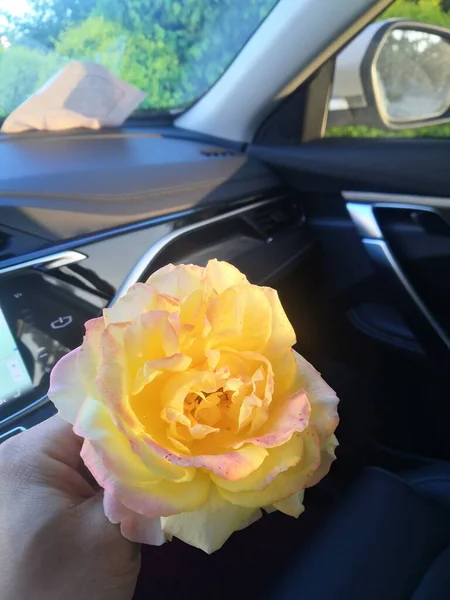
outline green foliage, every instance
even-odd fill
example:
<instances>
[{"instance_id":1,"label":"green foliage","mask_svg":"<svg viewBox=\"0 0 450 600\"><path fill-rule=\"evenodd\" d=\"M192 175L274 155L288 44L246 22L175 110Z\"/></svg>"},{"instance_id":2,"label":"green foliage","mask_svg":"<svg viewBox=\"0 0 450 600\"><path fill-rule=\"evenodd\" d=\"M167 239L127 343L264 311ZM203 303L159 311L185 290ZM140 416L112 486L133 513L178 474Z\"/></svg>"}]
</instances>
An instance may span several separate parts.
<instances>
[{"instance_id":1,"label":"green foliage","mask_svg":"<svg viewBox=\"0 0 450 600\"><path fill-rule=\"evenodd\" d=\"M438 25L444 27L450 27L450 15L443 11L438 0L417 0L417 3L410 0L397 0L387 9L382 14L378 20L384 20L392 18L402 18L420 21L425 23Z\"/></svg>"},{"instance_id":2,"label":"green foliage","mask_svg":"<svg viewBox=\"0 0 450 600\"><path fill-rule=\"evenodd\" d=\"M30 48L23 46L11 47L0 54L0 114L5 116L61 69L63 62L55 53L47 53L35 48Z\"/></svg>"},{"instance_id":3,"label":"green foliage","mask_svg":"<svg viewBox=\"0 0 450 600\"><path fill-rule=\"evenodd\" d=\"M0 10L0 15L8 24L2 33L7 35L11 39L26 37L34 43L49 50L53 49L54 42L58 37L61 31L72 25L80 22L87 18L95 8L96 0L30 0L30 10L24 15L19 17L9 14L7 10Z\"/></svg>"},{"instance_id":4,"label":"green foliage","mask_svg":"<svg viewBox=\"0 0 450 600\"><path fill-rule=\"evenodd\" d=\"M27 15L17 18L0 11L0 15L6 16L9 26L3 31L13 43L5 52L0 48L0 115L6 115L50 78L70 59L89 60L100 63L120 77L148 94L141 109L165 109L185 106L197 98L218 79L253 32L275 4L275 0L29 0L30 10ZM450 28L450 0L396 0L379 18L409 18ZM327 135L333 137L385 137L450 136L450 124L398 131L385 131L360 125L329 128Z\"/></svg>"},{"instance_id":5,"label":"green foliage","mask_svg":"<svg viewBox=\"0 0 450 600\"><path fill-rule=\"evenodd\" d=\"M8 36L13 42L13 46L30 39L46 52L52 52L63 60L74 59L95 61L105 66L120 77L148 94L140 108L165 109L185 106L197 98L218 79L276 2L276 0L29 0L32 9L27 17L19 19L9 17L10 26ZM34 81L42 80L41 71L48 72L40 60L30 62L30 70L36 69ZM22 89L32 88L31 83Z\"/></svg>"},{"instance_id":6,"label":"green foliage","mask_svg":"<svg viewBox=\"0 0 450 600\"><path fill-rule=\"evenodd\" d=\"M433 138L440 137L450 138L450 124L444 124L440 125L432 125L425 127L411 129L395 130L386 131L381 129L373 128L363 125L336 127L330 128L327 132L327 137L344 138L400 138L431 137Z\"/></svg>"},{"instance_id":7,"label":"green foliage","mask_svg":"<svg viewBox=\"0 0 450 600\"><path fill-rule=\"evenodd\" d=\"M106 20L102 17L92 16L78 26L70 28L61 34L55 46L56 54L72 59L94 61L104 66L120 77L138 88L149 92L141 108L168 108L174 105L174 98L176 94L179 77L179 64L175 53L169 51L166 43L160 39L150 39L141 33L132 34L121 27L118 23Z\"/></svg>"}]
</instances>

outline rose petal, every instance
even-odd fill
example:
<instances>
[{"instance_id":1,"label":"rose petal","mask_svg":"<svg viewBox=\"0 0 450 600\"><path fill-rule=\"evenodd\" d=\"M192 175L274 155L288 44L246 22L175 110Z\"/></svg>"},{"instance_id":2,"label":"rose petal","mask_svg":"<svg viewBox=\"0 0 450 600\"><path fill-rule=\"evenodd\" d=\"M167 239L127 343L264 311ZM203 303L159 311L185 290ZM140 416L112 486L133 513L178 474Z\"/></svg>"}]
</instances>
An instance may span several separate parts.
<instances>
[{"instance_id":1,"label":"rose petal","mask_svg":"<svg viewBox=\"0 0 450 600\"><path fill-rule=\"evenodd\" d=\"M210 481L203 473L177 467L169 462L149 453L147 448L142 447L142 452L145 457L145 463L135 451L141 448L137 438L133 439L134 445L133 451L126 437L114 424L105 406L92 399L88 399L83 406L74 427L74 432L82 437L86 438L81 453L84 462L99 484L108 492L116 496L125 506L150 518L196 509L204 503L208 495Z\"/></svg>"},{"instance_id":2,"label":"rose petal","mask_svg":"<svg viewBox=\"0 0 450 600\"><path fill-rule=\"evenodd\" d=\"M200 391L204 393L212 393L222 386L226 380L224 376L210 372L203 372L192 370L175 374L167 381L162 391L161 402L164 408L172 409L183 415L184 409L184 403L188 393Z\"/></svg>"},{"instance_id":3,"label":"rose petal","mask_svg":"<svg viewBox=\"0 0 450 600\"><path fill-rule=\"evenodd\" d=\"M271 306L272 318L272 331L266 347L263 352L270 360L274 360L274 358L286 352L286 350L294 345L297 341L295 332L283 308L276 290L268 287L261 288L264 292Z\"/></svg>"},{"instance_id":4,"label":"rose petal","mask_svg":"<svg viewBox=\"0 0 450 600\"><path fill-rule=\"evenodd\" d=\"M237 442L233 446L233 448L239 448L244 444L251 444L262 447L269 448L280 446L290 440L294 432L302 432L309 425L310 405L307 396L304 391L300 391L273 408L273 413L259 435L256 437Z\"/></svg>"},{"instance_id":5,"label":"rose petal","mask_svg":"<svg viewBox=\"0 0 450 600\"><path fill-rule=\"evenodd\" d=\"M196 424L189 428L190 433L195 440L199 440L203 439L209 435L220 431L220 429L212 427L207 425L200 424Z\"/></svg>"},{"instance_id":6,"label":"rose petal","mask_svg":"<svg viewBox=\"0 0 450 600\"><path fill-rule=\"evenodd\" d=\"M150 287L157 290L160 294L164 294L178 299L180 302L195 290L203 287L208 286L208 282L204 277L204 268L194 265L183 265L175 266L170 264L153 273L145 284Z\"/></svg>"},{"instance_id":7,"label":"rose petal","mask_svg":"<svg viewBox=\"0 0 450 600\"><path fill-rule=\"evenodd\" d=\"M217 476L213 475L211 477L214 483L219 487L232 492L241 492L261 490L265 489L279 474L299 464L303 459L304 442L302 436L297 434L292 436L287 443L269 450L267 456L261 466L255 471L245 478L234 481L225 480Z\"/></svg>"},{"instance_id":8,"label":"rose petal","mask_svg":"<svg viewBox=\"0 0 450 600\"><path fill-rule=\"evenodd\" d=\"M249 509L236 506L227 502L215 491L213 486L207 502L198 510L161 519L163 532L169 535L174 536L191 545L200 549L209 554L219 549L234 531L240 530L259 519L262 515L260 510Z\"/></svg>"},{"instance_id":9,"label":"rose petal","mask_svg":"<svg viewBox=\"0 0 450 600\"><path fill-rule=\"evenodd\" d=\"M219 296L210 302L206 313L212 329L209 339L210 348L231 348L235 351L253 351L258 352L265 347L270 337L272 328L272 313L270 304L263 290L257 286L248 284L240 284L227 289Z\"/></svg>"},{"instance_id":10,"label":"rose petal","mask_svg":"<svg viewBox=\"0 0 450 600\"><path fill-rule=\"evenodd\" d=\"M176 454L168 450L148 437L146 440L146 444L156 455L164 458L172 464L188 468L205 469L211 473L228 480L233 481L246 477L260 467L267 455L267 451L263 448L248 444L237 450L223 454L212 455L182 456Z\"/></svg>"},{"instance_id":11,"label":"rose petal","mask_svg":"<svg viewBox=\"0 0 450 600\"><path fill-rule=\"evenodd\" d=\"M219 261L216 258L208 262L205 271L205 278L211 282L212 286L216 293L221 294L230 287L244 283L248 283L247 278L235 267L227 262Z\"/></svg>"},{"instance_id":12,"label":"rose petal","mask_svg":"<svg viewBox=\"0 0 450 600\"><path fill-rule=\"evenodd\" d=\"M48 392L48 396L55 405L58 410L61 417L73 424L86 396L86 392L84 388L83 379L78 371L77 362L80 352L80 348L77 348L60 359L51 372L50 381L50 387Z\"/></svg>"},{"instance_id":13,"label":"rose petal","mask_svg":"<svg viewBox=\"0 0 450 600\"><path fill-rule=\"evenodd\" d=\"M334 391L323 379L318 371L307 361L302 356L295 352L297 364L298 374L297 385L305 390L311 405L311 422L315 425L321 441L323 442L333 434L339 422L337 410L339 399Z\"/></svg>"},{"instance_id":14,"label":"rose petal","mask_svg":"<svg viewBox=\"0 0 450 600\"><path fill-rule=\"evenodd\" d=\"M112 478L119 478L124 482L138 483L153 482L162 478L171 481L181 481L186 480L186 470L156 456L148 457L146 463L143 462L142 457L138 454L142 449L135 431L132 445L125 434L115 424L108 409L102 404L89 397L84 403L73 428L75 433L85 439L86 453L94 452L101 463L110 470ZM144 453L147 449L142 445Z\"/></svg>"},{"instance_id":15,"label":"rose petal","mask_svg":"<svg viewBox=\"0 0 450 600\"><path fill-rule=\"evenodd\" d=\"M105 491L103 504L105 514L111 523L120 525L121 532L124 537L133 542L157 546L164 544L166 540L161 527L161 519L157 518L149 519L129 509L120 502L120 500L113 495Z\"/></svg>"},{"instance_id":16,"label":"rose petal","mask_svg":"<svg viewBox=\"0 0 450 600\"><path fill-rule=\"evenodd\" d=\"M296 386L297 366L294 349L290 348L271 361L274 380L274 389L273 398L276 399L284 398L285 396L290 394L292 390L300 389L297 384Z\"/></svg>"},{"instance_id":17,"label":"rose petal","mask_svg":"<svg viewBox=\"0 0 450 600\"><path fill-rule=\"evenodd\" d=\"M81 453L82 459L96 480L105 490L114 495L126 506L135 512L150 518L173 515L185 511L194 510L203 504L208 495L209 481L203 474L197 472L189 483L177 483L161 479L157 481L127 480L115 476L114 469L111 462L104 462L101 455L102 448L89 442L85 441Z\"/></svg>"},{"instance_id":18,"label":"rose petal","mask_svg":"<svg viewBox=\"0 0 450 600\"><path fill-rule=\"evenodd\" d=\"M179 344L176 321L177 315L173 315L166 311L155 310L150 312L140 315L127 327L124 333L124 357L136 369L143 365L146 361L158 360L179 353Z\"/></svg>"},{"instance_id":19,"label":"rose petal","mask_svg":"<svg viewBox=\"0 0 450 600\"><path fill-rule=\"evenodd\" d=\"M217 489L224 499L234 504L251 508L263 507L272 505L281 501L303 490L313 474L318 468L320 461L320 449L319 440L317 434L313 428L308 428L302 435L304 446L304 452L301 460L297 466L291 467L274 478L268 486L261 490L237 492L231 492L221 487L217 487Z\"/></svg>"},{"instance_id":20,"label":"rose petal","mask_svg":"<svg viewBox=\"0 0 450 600\"><path fill-rule=\"evenodd\" d=\"M100 343L100 359L97 368L97 375L95 381L99 396L107 406L116 409L124 408L127 398L127 374L124 353L124 343L123 341L124 333L128 327L128 323L113 323L106 328L102 335Z\"/></svg>"},{"instance_id":21,"label":"rose petal","mask_svg":"<svg viewBox=\"0 0 450 600\"><path fill-rule=\"evenodd\" d=\"M181 372L185 370L190 366L192 359L186 355L180 354L174 354L174 355L156 360L146 362L137 372L132 383L131 389L130 391L133 396L141 393L145 386L152 382L158 376L165 372Z\"/></svg>"},{"instance_id":22,"label":"rose petal","mask_svg":"<svg viewBox=\"0 0 450 600\"><path fill-rule=\"evenodd\" d=\"M304 512L305 508L303 504L304 494L304 490L293 495L286 499L276 503L273 506L275 509L287 515L297 518Z\"/></svg>"},{"instance_id":23,"label":"rose petal","mask_svg":"<svg viewBox=\"0 0 450 600\"><path fill-rule=\"evenodd\" d=\"M50 387L48 393L49 398L54 402L62 417L69 422L74 423L77 413L86 397L96 395L97 391L95 381L97 368L100 358L100 347L101 339L105 329L103 318L96 318L86 322L85 327L86 331L82 346L74 350L65 356L55 365L50 376Z\"/></svg>"},{"instance_id":24,"label":"rose petal","mask_svg":"<svg viewBox=\"0 0 450 600\"><path fill-rule=\"evenodd\" d=\"M338 445L339 445L336 437L333 434L324 444L321 450L321 460L320 464L318 468L310 477L307 482L307 487L311 487L315 485L325 477L328 473L330 469L332 464L336 458L335 451Z\"/></svg>"},{"instance_id":25,"label":"rose petal","mask_svg":"<svg viewBox=\"0 0 450 600\"><path fill-rule=\"evenodd\" d=\"M128 290L126 295L121 298L111 307L104 309L103 313L106 326L112 323L127 322L131 321L139 315L149 311L154 301L155 291L143 283L137 283Z\"/></svg>"},{"instance_id":26,"label":"rose petal","mask_svg":"<svg viewBox=\"0 0 450 600\"><path fill-rule=\"evenodd\" d=\"M79 357L77 361L78 365L78 370L84 381L86 390L90 393L87 395L94 395L96 390L95 385L95 380L97 368L100 358L100 349L101 339L105 329L104 319L100 317L85 322L85 334Z\"/></svg>"}]
</instances>

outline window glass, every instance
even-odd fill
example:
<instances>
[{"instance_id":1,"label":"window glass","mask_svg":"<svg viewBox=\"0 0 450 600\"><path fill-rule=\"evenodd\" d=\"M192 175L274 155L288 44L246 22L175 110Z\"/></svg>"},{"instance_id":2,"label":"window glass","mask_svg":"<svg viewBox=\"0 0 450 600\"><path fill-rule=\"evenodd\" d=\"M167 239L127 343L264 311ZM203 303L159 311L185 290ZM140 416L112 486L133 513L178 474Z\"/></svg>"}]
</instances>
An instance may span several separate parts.
<instances>
[{"instance_id":1,"label":"window glass","mask_svg":"<svg viewBox=\"0 0 450 600\"><path fill-rule=\"evenodd\" d=\"M277 2L277 0L0 0L0 117L4 117L40 87L71 59L94 61L101 64L129 83L146 92L147 96L139 109L149 110L180 109L190 104L206 91L223 73Z\"/></svg>"},{"instance_id":2,"label":"window glass","mask_svg":"<svg viewBox=\"0 0 450 600\"><path fill-rule=\"evenodd\" d=\"M430 116L443 113L450 107L450 44L437 36L421 32L395 30L386 40L379 53L375 75L377 92L381 95L388 115L395 125L400 123L404 128L383 126L370 110L371 99L363 96L355 83L356 79L352 74L353 58L344 48L336 63L335 80L329 110L326 137L362 137L366 138L393 137L450 137L450 123L438 123L425 126L408 127L408 119L413 120L418 110ZM443 27L450 30L450 0L396 0L376 21L384 21L397 18ZM354 43L352 53L359 50ZM372 25L366 29L367 35L371 29ZM423 91L421 98L418 89Z\"/></svg>"}]
</instances>

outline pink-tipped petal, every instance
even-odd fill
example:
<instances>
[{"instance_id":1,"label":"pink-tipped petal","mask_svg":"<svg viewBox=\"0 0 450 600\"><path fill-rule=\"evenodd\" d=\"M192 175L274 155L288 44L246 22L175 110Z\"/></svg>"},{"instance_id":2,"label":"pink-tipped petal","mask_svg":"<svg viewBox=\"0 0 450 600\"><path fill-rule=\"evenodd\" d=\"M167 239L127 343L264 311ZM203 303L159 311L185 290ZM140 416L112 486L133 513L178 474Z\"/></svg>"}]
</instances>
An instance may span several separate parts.
<instances>
[{"instance_id":1,"label":"pink-tipped petal","mask_svg":"<svg viewBox=\"0 0 450 600\"><path fill-rule=\"evenodd\" d=\"M133 542L157 546L164 544L166 540L161 527L161 518L156 518L150 519L134 512L122 504L118 498L105 491L103 504L106 517L114 524L120 524L121 533L124 537Z\"/></svg>"},{"instance_id":2,"label":"pink-tipped petal","mask_svg":"<svg viewBox=\"0 0 450 600\"><path fill-rule=\"evenodd\" d=\"M85 382L85 386L91 396L95 394L95 381L97 369L100 358L100 352L101 340L105 327L105 323L103 317L88 320L85 324L85 334L82 346L80 348L80 352L78 360L78 367L81 375Z\"/></svg>"},{"instance_id":3,"label":"pink-tipped petal","mask_svg":"<svg viewBox=\"0 0 450 600\"><path fill-rule=\"evenodd\" d=\"M330 470L332 464L336 458L335 451L338 445L337 439L333 434L325 443L322 447L321 452L321 461L319 466L315 472L309 477L307 483L307 487L311 487L315 485L320 481L327 475Z\"/></svg>"},{"instance_id":4,"label":"pink-tipped petal","mask_svg":"<svg viewBox=\"0 0 450 600\"><path fill-rule=\"evenodd\" d=\"M311 405L311 421L315 426L321 442L323 442L333 434L339 422L337 409L339 400L335 392L323 379L318 371L307 361L302 356L295 352L298 374L298 385L305 390Z\"/></svg>"},{"instance_id":5,"label":"pink-tipped petal","mask_svg":"<svg viewBox=\"0 0 450 600\"><path fill-rule=\"evenodd\" d=\"M303 432L309 424L310 406L306 393L302 390L284 401L274 408L273 414L264 427L262 433L256 437L244 440L234 444L233 448L239 448L244 444L251 444L259 447L270 448L280 446L290 440L294 432Z\"/></svg>"},{"instance_id":6,"label":"pink-tipped petal","mask_svg":"<svg viewBox=\"0 0 450 600\"><path fill-rule=\"evenodd\" d=\"M128 479L118 476L119 467L117 463L109 462L105 463L102 459L106 456L104 450L101 446L95 446L89 442L85 441L82 448L81 456L85 464L101 487L111 494L117 497L129 509L148 518L153 518L172 515L185 511L193 510L202 505L207 497L210 484L209 480L201 473L197 472L191 481L182 483L163 480L153 480L132 479L129 474ZM109 461L115 458L107 457Z\"/></svg>"},{"instance_id":7,"label":"pink-tipped petal","mask_svg":"<svg viewBox=\"0 0 450 600\"><path fill-rule=\"evenodd\" d=\"M101 487L118 498L128 508L149 518L165 515L170 515L185 511L194 510L204 503L209 493L210 481L204 473L191 471L178 467L159 457L147 455L147 449L143 448L144 461L131 446L127 438L114 424L108 411L104 406L92 399L86 400L74 426L75 433L85 438L81 453L83 461Z\"/></svg>"},{"instance_id":8,"label":"pink-tipped petal","mask_svg":"<svg viewBox=\"0 0 450 600\"><path fill-rule=\"evenodd\" d=\"M127 392L126 385L126 375L124 355L124 334L128 327L128 323L113 323L106 328L101 337L100 348L101 355L97 368L97 374L95 382L98 392L103 402L111 408L117 409L123 406Z\"/></svg>"},{"instance_id":9,"label":"pink-tipped petal","mask_svg":"<svg viewBox=\"0 0 450 600\"><path fill-rule=\"evenodd\" d=\"M309 427L302 434L304 445L304 450L302 456L302 460L296 465L278 474L265 488L246 491L231 491L219 485L217 489L224 499L236 505L251 508L265 507L278 503L303 490L314 473L317 469L320 463L320 451L319 440L317 434L313 428Z\"/></svg>"},{"instance_id":10,"label":"pink-tipped petal","mask_svg":"<svg viewBox=\"0 0 450 600\"><path fill-rule=\"evenodd\" d=\"M260 467L247 477L236 481L231 481L223 479L211 474L212 481L220 488L233 492L239 492L258 491L266 489L278 475L298 465L304 457L304 444L302 435L294 434L286 444L270 449L266 458Z\"/></svg>"},{"instance_id":11,"label":"pink-tipped petal","mask_svg":"<svg viewBox=\"0 0 450 600\"><path fill-rule=\"evenodd\" d=\"M78 413L86 397L86 392L83 384L83 380L78 370L77 363L81 348L77 348L60 359L51 372L50 381L50 387L48 392L48 396L55 405L63 419L71 423L75 422Z\"/></svg>"},{"instance_id":12,"label":"pink-tipped petal","mask_svg":"<svg viewBox=\"0 0 450 600\"><path fill-rule=\"evenodd\" d=\"M247 444L238 450L222 454L212 455L182 456L173 453L151 439L147 438L146 443L153 453L163 458L174 465L189 468L203 469L225 480L235 481L248 476L261 466L267 454L266 450L255 445Z\"/></svg>"}]
</instances>

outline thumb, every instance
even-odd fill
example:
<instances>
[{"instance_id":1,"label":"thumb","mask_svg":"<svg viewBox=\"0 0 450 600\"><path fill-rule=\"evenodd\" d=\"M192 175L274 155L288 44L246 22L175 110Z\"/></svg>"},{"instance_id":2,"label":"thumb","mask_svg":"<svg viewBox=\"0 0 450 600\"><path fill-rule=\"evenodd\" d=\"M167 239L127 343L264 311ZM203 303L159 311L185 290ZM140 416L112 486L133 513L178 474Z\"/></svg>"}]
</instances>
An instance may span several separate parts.
<instances>
[{"instance_id":1,"label":"thumb","mask_svg":"<svg viewBox=\"0 0 450 600\"><path fill-rule=\"evenodd\" d=\"M119 526L111 523L105 516L103 505L103 490L100 490L78 507L81 512L79 516L79 528L84 529L81 539L85 540L83 552L90 567L90 572L95 574L96 580L101 583L101 593L98 597L114 600L121 600L132 597L136 584L141 564L140 557L140 546L129 541L122 536Z\"/></svg>"},{"instance_id":2,"label":"thumb","mask_svg":"<svg viewBox=\"0 0 450 600\"><path fill-rule=\"evenodd\" d=\"M120 530L120 526L111 523L105 515L104 504L104 492L101 488L90 498L83 503L82 510L84 514L82 520L83 526L93 538L94 544L101 548L109 548L113 543L115 552L121 553L124 560L132 560L138 558L140 551L140 546L123 537Z\"/></svg>"}]
</instances>

